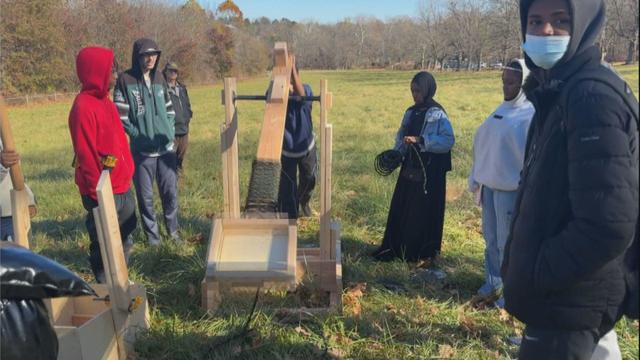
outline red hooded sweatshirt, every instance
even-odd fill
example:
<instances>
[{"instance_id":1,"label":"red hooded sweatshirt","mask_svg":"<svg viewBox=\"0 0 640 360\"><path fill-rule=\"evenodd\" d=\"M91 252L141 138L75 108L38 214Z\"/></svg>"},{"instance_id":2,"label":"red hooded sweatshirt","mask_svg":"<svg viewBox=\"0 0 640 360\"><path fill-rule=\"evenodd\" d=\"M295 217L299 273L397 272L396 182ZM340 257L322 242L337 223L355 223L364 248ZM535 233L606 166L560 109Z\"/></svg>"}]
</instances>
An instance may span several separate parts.
<instances>
[{"instance_id":1,"label":"red hooded sweatshirt","mask_svg":"<svg viewBox=\"0 0 640 360\"><path fill-rule=\"evenodd\" d=\"M119 118L118 111L114 103L108 98L109 84L112 74L112 66L114 55L112 50L99 47L90 47L80 50L76 60L77 75L82 85L82 90L76 97L69 116L69 126L74 149L76 156L76 164L75 181L81 194L96 199L96 187L103 167L102 162L103 157L109 155L116 157L117 161L111 172L111 180L114 194L126 193L129 189L134 170L133 160L122 124Z\"/></svg>"}]
</instances>

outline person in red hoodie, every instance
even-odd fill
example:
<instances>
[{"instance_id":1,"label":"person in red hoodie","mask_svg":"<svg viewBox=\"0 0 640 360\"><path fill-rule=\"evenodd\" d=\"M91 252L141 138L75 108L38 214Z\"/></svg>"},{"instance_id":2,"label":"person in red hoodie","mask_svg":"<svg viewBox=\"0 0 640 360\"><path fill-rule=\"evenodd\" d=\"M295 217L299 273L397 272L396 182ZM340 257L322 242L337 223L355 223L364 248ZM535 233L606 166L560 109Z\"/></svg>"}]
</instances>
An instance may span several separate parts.
<instances>
[{"instance_id":1,"label":"person in red hoodie","mask_svg":"<svg viewBox=\"0 0 640 360\"><path fill-rule=\"evenodd\" d=\"M83 206L87 211L85 224L91 241L89 261L97 283L105 283L105 276L92 209L98 206L96 195L96 188L101 172L105 169L111 169L111 179L122 239L126 259L132 244L131 234L136 228L135 202L130 186L134 171L134 164L124 130L115 105L108 96L110 88L115 84L114 54L111 49L96 47L87 47L80 51L76 59L76 71L82 86L81 92L75 98L69 117L69 127L75 155L75 180L81 195Z\"/></svg>"}]
</instances>

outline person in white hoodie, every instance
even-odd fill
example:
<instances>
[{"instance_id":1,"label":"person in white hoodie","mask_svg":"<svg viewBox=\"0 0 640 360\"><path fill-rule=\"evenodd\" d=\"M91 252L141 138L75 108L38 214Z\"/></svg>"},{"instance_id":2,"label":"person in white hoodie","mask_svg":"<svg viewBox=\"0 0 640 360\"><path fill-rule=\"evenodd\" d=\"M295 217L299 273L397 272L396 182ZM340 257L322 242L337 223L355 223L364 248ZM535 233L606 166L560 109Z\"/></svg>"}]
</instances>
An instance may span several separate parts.
<instances>
[{"instance_id":1,"label":"person in white hoodie","mask_svg":"<svg viewBox=\"0 0 640 360\"><path fill-rule=\"evenodd\" d=\"M495 306L504 307L504 301L501 296L502 282L500 271L511 220L511 215L514 208L521 170L523 166L526 141L529 126L535 111L522 90L522 86L529 72L523 60L517 59L510 62L503 70L502 77L504 101L482 124L476 132L473 145L473 162L468 182L469 191L475 194L477 203L482 206L482 231L486 243L485 254L485 282L478 291L480 299L497 299Z\"/></svg>"}]
</instances>

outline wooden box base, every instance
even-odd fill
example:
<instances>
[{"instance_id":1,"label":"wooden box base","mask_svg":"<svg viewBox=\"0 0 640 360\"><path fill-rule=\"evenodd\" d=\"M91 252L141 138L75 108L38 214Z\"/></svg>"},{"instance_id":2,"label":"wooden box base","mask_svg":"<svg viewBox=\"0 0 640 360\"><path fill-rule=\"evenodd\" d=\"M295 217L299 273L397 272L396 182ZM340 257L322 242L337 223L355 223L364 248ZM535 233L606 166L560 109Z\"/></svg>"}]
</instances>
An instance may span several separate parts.
<instances>
[{"instance_id":1,"label":"wooden box base","mask_svg":"<svg viewBox=\"0 0 640 360\"><path fill-rule=\"evenodd\" d=\"M58 337L59 345L58 360L82 360L125 359L126 353L133 349L133 343L139 331L149 328L149 316L145 287L133 283L129 288L133 297L140 297L141 301L137 306L132 306L132 311L129 313L113 309L110 303L104 301L96 300L89 296L46 299L45 304L48 308L51 320ZM109 294L108 286L100 284L91 285L102 299ZM117 334L121 335L120 340L125 348L119 349Z\"/></svg>"}]
</instances>

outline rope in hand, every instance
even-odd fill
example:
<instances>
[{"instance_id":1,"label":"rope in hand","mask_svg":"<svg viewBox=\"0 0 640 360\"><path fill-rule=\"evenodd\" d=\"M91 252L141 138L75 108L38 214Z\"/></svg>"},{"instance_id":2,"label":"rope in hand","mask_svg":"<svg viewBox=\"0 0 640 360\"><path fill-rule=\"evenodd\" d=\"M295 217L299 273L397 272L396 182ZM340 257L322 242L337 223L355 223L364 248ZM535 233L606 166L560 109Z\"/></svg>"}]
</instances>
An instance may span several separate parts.
<instances>
[{"instance_id":1,"label":"rope in hand","mask_svg":"<svg viewBox=\"0 0 640 360\"><path fill-rule=\"evenodd\" d=\"M393 149L384 151L376 156L374 163L375 170L379 175L383 176L387 176L391 174L402 163L403 157L402 153L400 151Z\"/></svg>"},{"instance_id":2,"label":"rope in hand","mask_svg":"<svg viewBox=\"0 0 640 360\"><path fill-rule=\"evenodd\" d=\"M426 168L418 151L416 147L412 144L409 146L412 148L416 155L420 163L423 174L423 191L426 196L427 192L427 179Z\"/></svg>"},{"instance_id":3,"label":"rope in hand","mask_svg":"<svg viewBox=\"0 0 640 360\"><path fill-rule=\"evenodd\" d=\"M374 164L375 171L382 176L389 176L396 168L400 166L403 160L402 152L393 149L384 151L376 156ZM419 152L415 146L412 144L409 146L415 153L420 164L423 175L423 190L424 194L427 194L427 178L426 167L422 160Z\"/></svg>"}]
</instances>

